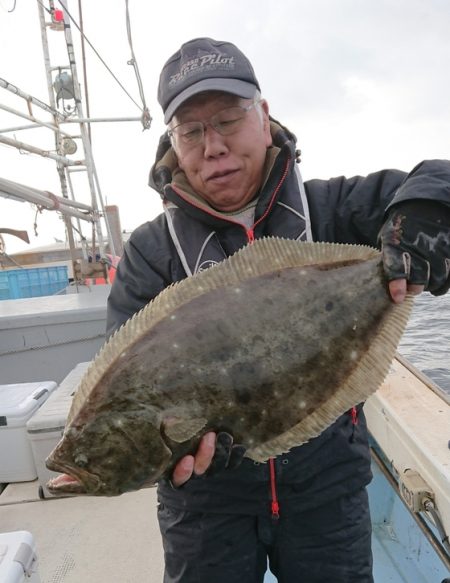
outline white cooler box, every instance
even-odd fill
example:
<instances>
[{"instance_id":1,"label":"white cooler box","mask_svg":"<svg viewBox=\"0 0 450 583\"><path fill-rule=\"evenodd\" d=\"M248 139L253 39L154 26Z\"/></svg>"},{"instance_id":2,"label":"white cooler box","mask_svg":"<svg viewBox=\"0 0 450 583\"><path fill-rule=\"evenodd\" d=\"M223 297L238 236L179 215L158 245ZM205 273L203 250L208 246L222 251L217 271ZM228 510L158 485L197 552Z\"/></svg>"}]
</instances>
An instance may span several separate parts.
<instances>
[{"instance_id":1,"label":"white cooler box","mask_svg":"<svg viewBox=\"0 0 450 583\"><path fill-rule=\"evenodd\" d=\"M66 376L57 389L40 409L27 423L27 430L39 482L39 494L41 498L56 497L50 493L46 487L47 482L59 474L48 469L45 465L45 460L57 444L61 438L74 394L82 377L91 362L84 362L79 364Z\"/></svg>"},{"instance_id":2,"label":"white cooler box","mask_svg":"<svg viewBox=\"0 0 450 583\"><path fill-rule=\"evenodd\" d=\"M30 532L24 531L14 531L16 532L0 533L0 583L41 583L37 569L37 558L34 538Z\"/></svg>"},{"instance_id":3,"label":"white cooler box","mask_svg":"<svg viewBox=\"0 0 450 583\"><path fill-rule=\"evenodd\" d=\"M26 429L26 423L47 399L57 386L54 381L44 381L40 382L0 385L0 483L30 481L36 479L37 475L32 452Z\"/></svg>"}]
</instances>

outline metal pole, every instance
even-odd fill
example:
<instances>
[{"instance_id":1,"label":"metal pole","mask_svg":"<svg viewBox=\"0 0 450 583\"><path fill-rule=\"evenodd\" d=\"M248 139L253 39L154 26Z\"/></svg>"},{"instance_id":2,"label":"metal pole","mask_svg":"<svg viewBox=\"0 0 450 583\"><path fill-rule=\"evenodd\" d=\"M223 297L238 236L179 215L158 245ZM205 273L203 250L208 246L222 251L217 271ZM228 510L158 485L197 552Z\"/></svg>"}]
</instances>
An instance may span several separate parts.
<instances>
[{"instance_id":1,"label":"metal pole","mask_svg":"<svg viewBox=\"0 0 450 583\"><path fill-rule=\"evenodd\" d=\"M40 126L35 123L34 124L12 127L8 128L0 129L0 133L7 133L19 131L23 130L36 129L40 127Z\"/></svg>"},{"instance_id":2,"label":"metal pole","mask_svg":"<svg viewBox=\"0 0 450 583\"><path fill-rule=\"evenodd\" d=\"M40 195L45 194L45 196L51 195L51 199L59 203L92 213L92 207L86 204L73 200L58 196L48 192L49 191L44 191L31 187L12 181L6 179L0 178L0 187L5 191L10 190L11 192L18 187L25 189L30 192L32 192Z\"/></svg>"},{"instance_id":3,"label":"metal pole","mask_svg":"<svg viewBox=\"0 0 450 583\"><path fill-rule=\"evenodd\" d=\"M45 127L54 131L58 131L64 136L72 138L71 135L62 131L56 126L43 121L36 118L34 116L25 114L19 111L4 105L0 104L0 109L8 112L28 120L35 122L39 126Z\"/></svg>"},{"instance_id":4,"label":"metal pole","mask_svg":"<svg viewBox=\"0 0 450 583\"><path fill-rule=\"evenodd\" d=\"M71 119L67 118L61 121L61 123L81 123L79 122L85 123L108 122L120 122L141 121L142 117L121 117L119 118L81 118Z\"/></svg>"},{"instance_id":5,"label":"metal pole","mask_svg":"<svg viewBox=\"0 0 450 583\"><path fill-rule=\"evenodd\" d=\"M56 108L51 107L38 99L24 92L17 87L0 77L0 87L1 87L15 94L24 99L29 103L32 103L44 110L53 115L60 121L64 120L65 116L58 112Z\"/></svg>"},{"instance_id":6,"label":"metal pole","mask_svg":"<svg viewBox=\"0 0 450 583\"><path fill-rule=\"evenodd\" d=\"M12 188L7 185L3 184L3 182L9 182L0 178L0 196L7 198L11 198L23 200L36 204L45 208L48 210L57 210L65 217L69 217L71 216L92 222L92 213L86 214L78 210L72 209L65 204L59 201L55 196L43 191L39 191L17 183Z\"/></svg>"},{"instance_id":7,"label":"metal pole","mask_svg":"<svg viewBox=\"0 0 450 583\"><path fill-rule=\"evenodd\" d=\"M0 135L0 143L22 150L55 160L57 162L62 166L80 166L84 165L84 161L74 161L62 156L53 153L19 141Z\"/></svg>"},{"instance_id":8,"label":"metal pole","mask_svg":"<svg viewBox=\"0 0 450 583\"><path fill-rule=\"evenodd\" d=\"M57 111L57 106L53 90L53 81L51 71L51 67L47 34L47 26L43 6L41 0L37 0L43 50L50 106L53 110ZM63 214L69 245L71 256L72 268L76 285L77 283L76 275L77 258L75 252L75 244L73 228L70 216ZM67 193L67 183L65 177L64 166L57 160L57 169L60 180L62 193L65 198L68 198ZM59 129L54 132L55 140L55 147L57 150L61 142ZM58 115L54 116L55 126L58 122Z\"/></svg>"},{"instance_id":9,"label":"metal pole","mask_svg":"<svg viewBox=\"0 0 450 583\"><path fill-rule=\"evenodd\" d=\"M80 121L80 127L85 154L88 180L91 193L91 203L94 210L94 218L98 239L99 250L101 257L105 257L105 249L99 214L94 180L95 168L86 122ZM64 31L66 42L73 83L75 100L75 106L78 116L78 120L84 119L80 88L78 78L74 48L71 30L70 19L66 10L67 0L65 4L61 2L64 16Z\"/></svg>"}]
</instances>

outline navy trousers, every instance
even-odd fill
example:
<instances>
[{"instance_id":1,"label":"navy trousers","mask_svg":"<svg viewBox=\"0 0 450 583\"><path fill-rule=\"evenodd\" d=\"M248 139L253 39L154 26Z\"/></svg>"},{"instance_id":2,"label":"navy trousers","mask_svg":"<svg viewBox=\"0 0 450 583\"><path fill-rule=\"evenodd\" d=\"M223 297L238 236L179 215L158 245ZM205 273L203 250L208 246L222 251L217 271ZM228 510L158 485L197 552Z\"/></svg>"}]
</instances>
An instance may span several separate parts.
<instances>
[{"instance_id":1,"label":"navy trousers","mask_svg":"<svg viewBox=\"0 0 450 583\"><path fill-rule=\"evenodd\" d=\"M269 562L270 569L280 583L372 583L371 523L369 513L367 491L363 490L333 501L325 506L307 512L284 515L281 506L279 519L274 520L269 514L265 516L195 513L174 509L161 504L158 513L165 554L165 566L164 583L262 583Z\"/></svg>"}]
</instances>

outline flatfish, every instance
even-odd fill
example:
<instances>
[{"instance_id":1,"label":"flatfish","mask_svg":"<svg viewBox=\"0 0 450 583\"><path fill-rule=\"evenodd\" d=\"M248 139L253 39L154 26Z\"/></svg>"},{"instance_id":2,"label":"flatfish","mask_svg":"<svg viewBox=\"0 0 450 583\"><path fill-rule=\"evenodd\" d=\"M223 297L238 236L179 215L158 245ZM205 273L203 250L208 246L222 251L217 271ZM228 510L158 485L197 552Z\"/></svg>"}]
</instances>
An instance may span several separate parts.
<instances>
[{"instance_id":1,"label":"flatfish","mask_svg":"<svg viewBox=\"0 0 450 583\"><path fill-rule=\"evenodd\" d=\"M368 397L378 388L387 373L411 311L412 296L397 306L391 301L379 251L366 246L320 243L307 243L268 237L252 243L221 263L167 288L116 332L91 363L76 393L61 441L47 459L47 468L66 474L48 484L52 491L99 495L116 495L156 483L163 475L167 475L182 456L195 450L201 436L210 430L230 432L236 442L245 446L249 458L262 462L316 437L345 412Z\"/></svg>"}]
</instances>

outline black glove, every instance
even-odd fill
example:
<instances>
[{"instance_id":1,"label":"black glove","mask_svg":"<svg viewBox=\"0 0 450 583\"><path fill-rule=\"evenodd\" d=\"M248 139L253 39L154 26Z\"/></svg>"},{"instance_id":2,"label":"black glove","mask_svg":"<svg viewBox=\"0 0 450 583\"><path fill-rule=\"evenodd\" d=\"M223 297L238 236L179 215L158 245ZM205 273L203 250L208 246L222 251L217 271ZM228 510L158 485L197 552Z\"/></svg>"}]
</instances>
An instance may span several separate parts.
<instances>
[{"instance_id":1,"label":"black glove","mask_svg":"<svg viewBox=\"0 0 450 583\"><path fill-rule=\"evenodd\" d=\"M233 444L233 438L228 432L220 432L216 434L215 451L213 458L206 472L200 475L193 473L190 479L203 479L207 476L215 475L225 470L238 468L245 454L246 448L242 445ZM183 487L184 483L178 486L173 483L171 477L173 469L172 467L165 476L172 489L177 490Z\"/></svg>"},{"instance_id":2,"label":"black glove","mask_svg":"<svg viewBox=\"0 0 450 583\"><path fill-rule=\"evenodd\" d=\"M389 281L396 279L406 278L408 283L422 285L434 295L441 295L447 292L450 286L450 207L443 203L421 199L401 202L395 205L390 211L379 235L381 241L385 273Z\"/></svg>"},{"instance_id":3,"label":"black glove","mask_svg":"<svg viewBox=\"0 0 450 583\"><path fill-rule=\"evenodd\" d=\"M245 454L246 449L243 445L233 444L233 438L229 433L223 432L218 432L216 439L216 448L214 456L210 465L206 473L208 476L216 474L225 469L236 469L240 464Z\"/></svg>"}]
</instances>

